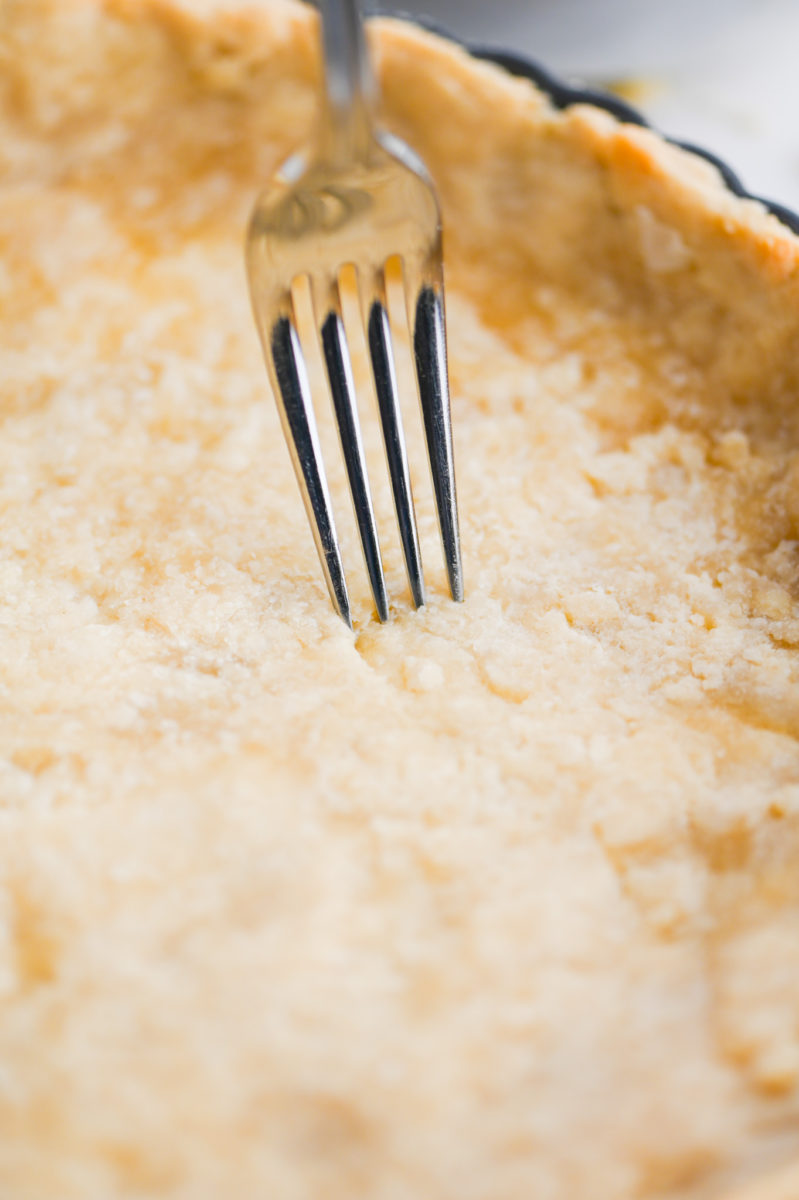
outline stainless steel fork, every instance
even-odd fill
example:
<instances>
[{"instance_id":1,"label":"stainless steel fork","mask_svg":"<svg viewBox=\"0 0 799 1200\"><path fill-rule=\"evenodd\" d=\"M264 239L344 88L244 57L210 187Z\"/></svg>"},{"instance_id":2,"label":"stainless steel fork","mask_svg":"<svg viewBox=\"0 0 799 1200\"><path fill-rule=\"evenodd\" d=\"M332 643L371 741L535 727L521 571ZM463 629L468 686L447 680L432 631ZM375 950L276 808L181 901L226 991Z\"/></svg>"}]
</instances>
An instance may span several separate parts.
<instances>
[{"instance_id":1,"label":"stainless steel fork","mask_svg":"<svg viewBox=\"0 0 799 1200\"><path fill-rule=\"evenodd\" d=\"M392 488L412 599L417 608L425 603L424 580L398 392L386 295L386 265L400 259L428 452L450 590L453 600L463 600L463 581L454 468L447 364L440 210L432 182L424 166L405 144L372 126L376 92L356 0L321 0L326 93L316 146L290 159L258 200L248 230L246 256L253 307L280 416L334 608L352 628L350 603L323 462L308 377L299 337L295 297L298 280L308 281L365 560L379 620L388 620L389 604L366 466L342 308L342 270L355 267Z\"/></svg>"}]
</instances>

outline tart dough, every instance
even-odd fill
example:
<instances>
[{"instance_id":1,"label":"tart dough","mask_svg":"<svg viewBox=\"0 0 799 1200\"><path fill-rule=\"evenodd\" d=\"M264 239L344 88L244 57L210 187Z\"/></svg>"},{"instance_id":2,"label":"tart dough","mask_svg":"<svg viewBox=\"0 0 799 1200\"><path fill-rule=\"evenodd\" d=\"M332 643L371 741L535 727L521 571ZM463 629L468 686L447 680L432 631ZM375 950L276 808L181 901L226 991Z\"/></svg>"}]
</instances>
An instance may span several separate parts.
<instances>
[{"instance_id":1,"label":"tart dough","mask_svg":"<svg viewBox=\"0 0 799 1200\"><path fill-rule=\"evenodd\" d=\"M312 128L318 75L313 13L296 3L196 0L2 0L0 7L0 1108L0 1194L12 1200L256 1200L794 1200L799 1179L799 241L756 204L732 197L708 164L586 106L559 113L533 86L399 21L374 24L387 125L413 143L436 177L444 206L455 435L467 582L463 607L447 599L417 418L407 412L431 603L413 614L406 592L374 411L363 408L395 613L389 626L374 623L328 416L322 431L358 622L354 637L331 611L267 383L243 278L242 236L256 192ZM407 343L397 353L408 390Z\"/></svg>"}]
</instances>

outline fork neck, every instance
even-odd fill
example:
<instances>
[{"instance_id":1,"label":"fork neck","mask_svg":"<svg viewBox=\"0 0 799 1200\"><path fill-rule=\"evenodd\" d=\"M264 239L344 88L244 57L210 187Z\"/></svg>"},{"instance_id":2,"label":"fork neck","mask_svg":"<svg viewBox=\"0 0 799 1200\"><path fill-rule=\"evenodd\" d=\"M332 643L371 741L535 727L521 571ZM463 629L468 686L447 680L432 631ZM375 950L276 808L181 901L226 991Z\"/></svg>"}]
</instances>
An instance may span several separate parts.
<instances>
[{"instance_id":1,"label":"fork neck","mask_svg":"<svg viewBox=\"0 0 799 1200\"><path fill-rule=\"evenodd\" d=\"M358 0L320 0L323 38L326 102L321 132L321 152L329 161L345 163L366 155L373 140L372 121L376 98L376 87L369 60Z\"/></svg>"}]
</instances>

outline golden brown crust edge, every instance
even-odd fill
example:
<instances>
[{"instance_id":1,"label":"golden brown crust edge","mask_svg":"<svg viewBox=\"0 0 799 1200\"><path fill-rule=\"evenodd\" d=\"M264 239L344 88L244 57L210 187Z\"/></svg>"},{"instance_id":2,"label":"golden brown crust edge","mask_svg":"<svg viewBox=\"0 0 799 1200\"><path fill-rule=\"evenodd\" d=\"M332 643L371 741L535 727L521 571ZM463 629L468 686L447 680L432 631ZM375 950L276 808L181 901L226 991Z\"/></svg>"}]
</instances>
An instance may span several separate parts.
<instances>
[{"instance_id":1,"label":"golden brown crust edge","mask_svg":"<svg viewBox=\"0 0 799 1200\"><path fill-rule=\"evenodd\" d=\"M509 326L519 317L531 279L566 288L662 331L720 394L790 412L799 386L795 347L799 326L799 239L758 204L730 194L713 167L646 130L621 124L605 112L582 106L558 113L532 84L475 59L456 45L399 20L375 22L387 124L411 140L437 178L443 201L450 268L459 286L474 296L491 296L491 320ZM313 113L317 74L312 11L290 0L264 5L217 0L72 0L66 5L47 0L7 0L2 13L7 100L64 148L105 104L141 121L166 103L203 101L247 114L236 135L255 186L273 164L259 161L257 147L266 131L287 149L307 136ZM96 59L98 13L115 23L135 21L154 61L168 62L180 86L167 97L157 81L134 80L136 63ZM31 50L24 32L41 22L43 11L55 32L69 22L74 53L66 73L57 35ZM291 96L291 119L270 130L266 97L278 87ZM200 141L210 135L195 125L189 133Z\"/></svg>"}]
</instances>

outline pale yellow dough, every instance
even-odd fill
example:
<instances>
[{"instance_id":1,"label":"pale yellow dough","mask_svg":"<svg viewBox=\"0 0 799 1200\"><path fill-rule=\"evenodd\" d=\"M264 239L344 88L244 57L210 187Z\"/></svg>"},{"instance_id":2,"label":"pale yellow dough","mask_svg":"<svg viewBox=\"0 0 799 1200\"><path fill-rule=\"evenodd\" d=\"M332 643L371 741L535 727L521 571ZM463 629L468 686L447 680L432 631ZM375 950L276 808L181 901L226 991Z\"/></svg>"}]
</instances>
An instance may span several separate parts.
<instances>
[{"instance_id":1,"label":"pale yellow dough","mask_svg":"<svg viewBox=\"0 0 799 1200\"><path fill-rule=\"evenodd\" d=\"M799 241L756 205L730 196L708 165L588 107L557 114L534 88L400 22L374 27L388 125L411 140L439 181L445 216L454 414L468 594L462 608L446 598L416 412L407 407L431 604L410 612L373 411L364 412L395 611L388 627L374 624L339 467L330 465L358 624L354 638L330 609L260 357L243 277L242 234L257 189L313 124L317 74L313 15L299 4L226 0L0 0L0 1197L22 1200L797 1200L799 1189ZM334 433L325 418L325 453L336 464Z\"/></svg>"}]
</instances>

